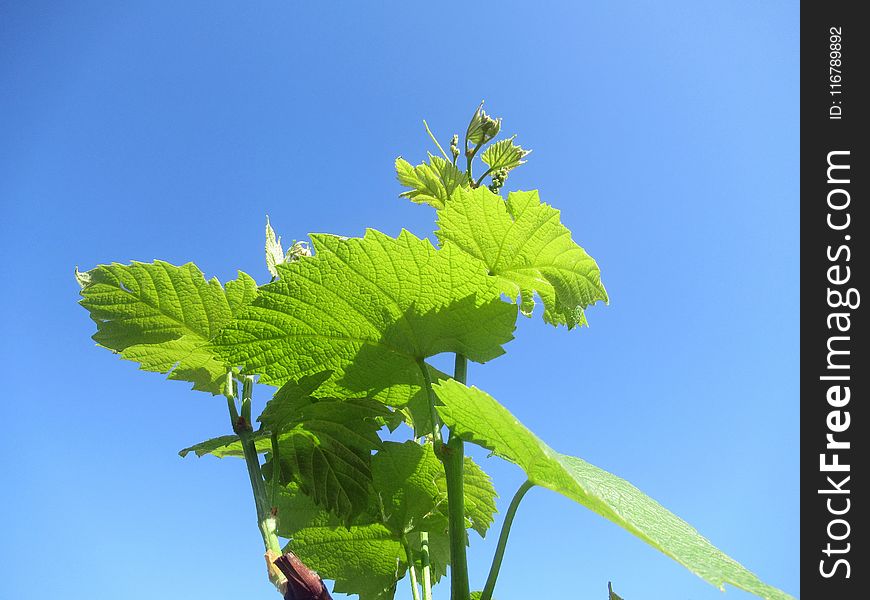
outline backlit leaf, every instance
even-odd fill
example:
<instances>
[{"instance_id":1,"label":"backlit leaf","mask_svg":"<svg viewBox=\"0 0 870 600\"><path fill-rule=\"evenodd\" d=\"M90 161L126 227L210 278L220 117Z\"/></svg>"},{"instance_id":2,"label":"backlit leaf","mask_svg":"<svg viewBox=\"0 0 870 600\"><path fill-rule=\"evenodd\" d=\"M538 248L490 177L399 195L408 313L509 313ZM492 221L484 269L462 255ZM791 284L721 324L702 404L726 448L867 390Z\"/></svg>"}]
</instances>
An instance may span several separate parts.
<instances>
[{"instance_id":1,"label":"backlit leaf","mask_svg":"<svg viewBox=\"0 0 870 600\"><path fill-rule=\"evenodd\" d=\"M435 249L430 242L403 231L397 239L369 229L364 238L344 239L326 235L312 235L316 253L312 258L278 266L281 279L262 287L255 302L241 312L217 337L213 346L230 364L243 366L246 372L259 374L261 382L277 385L325 370L334 372L321 388L324 394L339 396L367 396L397 407L403 407L424 388L420 360L444 352L457 352L481 363L503 354L502 344L512 339L516 308L499 300L500 286L483 271L479 262L455 248Z\"/></svg>"},{"instance_id":2,"label":"backlit leaf","mask_svg":"<svg viewBox=\"0 0 870 600\"><path fill-rule=\"evenodd\" d=\"M527 161L521 160L531 152L513 143L514 137L493 143L481 154L481 160L493 171L503 168L509 170L514 169Z\"/></svg>"},{"instance_id":3,"label":"backlit leaf","mask_svg":"<svg viewBox=\"0 0 870 600\"><path fill-rule=\"evenodd\" d=\"M228 283L224 289L216 279L206 280L201 271L191 262L178 267L162 261L142 263L100 265L77 278L82 286L80 304L87 309L97 325L97 331L93 338L98 344L118 353L121 357L139 363L142 370L169 374L170 379L193 382L195 389L218 394L223 392L229 364L215 353L208 344L242 307L250 303L257 294L257 286L253 279L240 271L237 280Z\"/></svg>"},{"instance_id":4,"label":"backlit leaf","mask_svg":"<svg viewBox=\"0 0 870 600\"><path fill-rule=\"evenodd\" d=\"M398 179L402 185L412 189L402 193L399 197L405 197L417 203L427 203L436 208L442 208L457 188L466 187L469 183L467 175L446 159L429 154L429 163L423 163L415 167L400 157L395 164Z\"/></svg>"},{"instance_id":5,"label":"backlit leaf","mask_svg":"<svg viewBox=\"0 0 870 600\"><path fill-rule=\"evenodd\" d=\"M554 325L565 324L569 329L586 323L584 309L598 301L607 302L608 298L600 279L600 271L595 261L572 240L571 233L560 221L559 211L540 201L537 191L510 193L506 201L482 186L473 190L457 190L445 208L438 212L438 236L445 248L455 247L485 264L487 271L499 281L504 292L519 303L523 314L530 315L534 306L534 292L544 301L544 320Z\"/></svg>"},{"instance_id":6,"label":"backlit leaf","mask_svg":"<svg viewBox=\"0 0 870 600\"><path fill-rule=\"evenodd\" d=\"M354 525L349 528L324 526L307 528L297 531L285 548L294 552L305 563L325 579L335 580L334 592L359 594L360 600L389 600L393 598L397 581L402 578L407 568L404 549L393 533L384 525L375 523L366 525Z\"/></svg>"},{"instance_id":7,"label":"backlit leaf","mask_svg":"<svg viewBox=\"0 0 870 600\"><path fill-rule=\"evenodd\" d=\"M716 548L693 528L626 481L578 458L561 454L552 449L521 424L508 410L487 394L474 387L468 388L452 379L436 384L436 392L443 405L438 407L438 412L453 432L520 466L532 483L560 493L615 523L675 560L710 583L721 588L727 583L769 600L787 600L793 597L760 581L755 575Z\"/></svg>"}]
</instances>

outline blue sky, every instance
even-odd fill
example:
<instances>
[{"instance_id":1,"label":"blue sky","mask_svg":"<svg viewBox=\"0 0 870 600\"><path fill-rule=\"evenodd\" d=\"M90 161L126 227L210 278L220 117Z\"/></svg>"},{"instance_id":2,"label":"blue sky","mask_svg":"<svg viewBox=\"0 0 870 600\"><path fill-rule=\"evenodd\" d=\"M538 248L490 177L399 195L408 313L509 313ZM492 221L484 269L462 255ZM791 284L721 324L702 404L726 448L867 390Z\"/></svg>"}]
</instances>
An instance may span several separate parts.
<instances>
[{"instance_id":1,"label":"blue sky","mask_svg":"<svg viewBox=\"0 0 870 600\"><path fill-rule=\"evenodd\" d=\"M266 213L286 240L321 231L360 236L366 227L428 235L433 231L433 210L400 200L391 162L400 154L413 161L430 149L420 122L425 117L444 142L463 127L480 99L533 154L507 185L513 189L538 188L600 265L612 304L588 310L590 328L571 332L523 319L505 357L470 368L469 381L490 392L551 445L625 477L691 523L714 543L772 584L798 595L798 108L798 2L789 2L399 3L358 5L192 1L101 3L0 2L0 277L5 321L0 353L7 367L4 435L0 436L3 599L275 598L265 580L250 494L241 462L177 457L178 448L227 431L224 403L120 361L88 340L94 327L77 301L73 267L134 260L194 261L208 274L227 280L240 268L265 282L261 234ZM538 488L529 493L518 515L496 597L501 600L546 595L604 599L608 579L626 600L750 598L738 589L721 593L624 531L556 494ZM521 479L517 468L488 459L504 510ZM471 545L472 586L481 588L497 535Z\"/></svg>"}]
</instances>

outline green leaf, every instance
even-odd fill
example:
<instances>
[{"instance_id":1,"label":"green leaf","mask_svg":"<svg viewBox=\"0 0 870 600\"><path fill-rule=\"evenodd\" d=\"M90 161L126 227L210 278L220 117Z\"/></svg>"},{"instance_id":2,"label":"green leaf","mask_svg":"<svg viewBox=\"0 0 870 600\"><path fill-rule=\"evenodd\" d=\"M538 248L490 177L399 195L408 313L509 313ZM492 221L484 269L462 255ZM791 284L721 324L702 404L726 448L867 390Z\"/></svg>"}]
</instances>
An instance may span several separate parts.
<instances>
[{"instance_id":1,"label":"green leaf","mask_svg":"<svg viewBox=\"0 0 870 600\"><path fill-rule=\"evenodd\" d=\"M183 449L178 454L183 458L193 452L198 458L207 455L215 456L216 458L233 457L243 458L244 454L239 436L235 435L225 435L216 437ZM271 443L268 431L260 430L251 435L258 453L265 453L270 451L271 447Z\"/></svg>"},{"instance_id":2,"label":"green leaf","mask_svg":"<svg viewBox=\"0 0 870 600\"><path fill-rule=\"evenodd\" d=\"M601 281L599 268L593 259L572 240L570 231L560 222L559 211L540 201L537 191L510 193L506 201L482 186L473 190L458 190L444 209L438 212L438 236L445 248L455 247L485 264L489 273L497 278L506 294L515 301L518 297L522 313L529 316L534 306L533 296L536 291L545 305L544 320L554 325L565 324L569 329L586 323L584 309L598 301L609 301Z\"/></svg>"},{"instance_id":3,"label":"green leaf","mask_svg":"<svg viewBox=\"0 0 870 600\"><path fill-rule=\"evenodd\" d=\"M280 279L261 288L257 299L221 332L213 346L232 365L243 365L246 372L260 374L260 382L279 385L326 369L334 373L322 387L323 393L338 396L367 396L400 408L425 391L420 361L441 352L457 352L481 363L503 354L502 344L512 339L517 309L499 300L500 287L482 271L480 263L455 248L436 250L428 240L422 240L404 230L396 240L372 229L362 238L343 239L322 235L312 236L317 254L312 258L278 266Z\"/></svg>"},{"instance_id":4,"label":"green leaf","mask_svg":"<svg viewBox=\"0 0 870 600\"><path fill-rule=\"evenodd\" d=\"M169 379L193 382L193 389L219 394L223 392L229 364L217 355L208 343L239 310L253 300L257 292L256 283L246 274L239 272L238 279L228 283L225 290L216 279L206 280L201 271L191 262L178 267L160 260L150 264L142 263L101 265L77 278L82 286L80 304L87 309L97 325L97 331L93 338L98 344L120 354L122 358L139 363L142 370L169 374Z\"/></svg>"},{"instance_id":5,"label":"green leaf","mask_svg":"<svg viewBox=\"0 0 870 600\"><path fill-rule=\"evenodd\" d=\"M300 491L298 484L292 483L278 487L272 503L277 519L277 534L283 537L290 539L300 530L312 527L338 527L342 523L337 517L316 504L310 497ZM267 490L271 490L271 486L267 486Z\"/></svg>"},{"instance_id":6,"label":"green leaf","mask_svg":"<svg viewBox=\"0 0 870 600\"><path fill-rule=\"evenodd\" d=\"M431 444L420 444L410 440L403 443L386 442L372 460L374 486L380 497L384 522L397 536L406 535L417 556L420 550L420 532L428 531L431 575L435 582L445 575L450 561L450 549L448 531L446 477L441 461L436 457ZM492 520L496 509L494 500L496 495L489 478L469 457L465 459L465 501L468 526L474 528L483 536Z\"/></svg>"},{"instance_id":7,"label":"green leaf","mask_svg":"<svg viewBox=\"0 0 870 600\"><path fill-rule=\"evenodd\" d=\"M497 511L495 500L497 496L491 477L467 455L464 460L464 480L465 514L469 527L477 532L483 538L494 520L494 516ZM442 477L438 483L446 495L446 477Z\"/></svg>"},{"instance_id":8,"label":"green leaf","mask_svg":"<svg viewBox=\"0 0 870 600\"><path fill-rule=\"evenodd\" d=\"M399 196L405 197L417 203L427 203L438 209L442 208L456 189L466 187L469 183L467 175L450 162L440 157L429 154L429 163L423 163L415 167L400 157L396 161L395 165L398 179L402 185L411 189Z\"/></svg>"},{"instance_id":9,"label":"green leaf","mask_svg":"<svg viewBox=\"0 0 870 600\"><path fill-rule=\"evenodd\" d=\"M179 455L183 458L192 452L198 457L206 455L212 455L218 458L229 456L242 457L243 453L240 438L236 435L226 435L213 438L183 449L179 451ZM263 451L267 451L264 447Z\"/></svg>"},{"instance_id":10,"label":"green leaf","mask_svg":"<svg viewBox=\"0 0 870 600\"><path fill-rule=\"evenodd\" d=\"M430 574L433 584L436 584L446 575L450 561L450 544L447 521L445 519L443 529L429 531L428 542L430 569ZM422 581L422 564L420 560L422 549L422 537L419 532L408 533L408 539L416 560L415 567L418 581Z\"/></svg>"},{"instance_id":11,"label":"green leaf","mask_svg":"<svg viewBox=\"0 0 870 600\"><path fill-rule=\"evenodd\" d=\"M288 387L282 388L268 404L260 417L262 428L251 435L257 451L263 453L272 451L271 432L277 433L282 485L296 485L318 505L346 521L366 510L370 506L372 488L371 453L382 445L377 432L391 419L391 411L381 403L370 399L315 399L307 395L315 390L322 376L318 375L293 384L292 394ZM212 439L181 450L179 454L183 457L192 452L201 457L208 454L221 458L227 456L243 457L241 441L235 434ZM264 466L267 478L271 478L273 456ZM291 405L293 410L283 410L284 405Z\"/></svg>"},{"instance_id":12,"label":"green leaf","mask_svg":"<svg viewBox=\"0 0 870 600\"><path fill-rule=\"evenodd\" d=\"M377 432L390 412L382 403L368 399L322 399L301 408L296 419L283 421L278 432L278 446L282 481L294 481L317 504L345 519L351 518L367 509L371 502L372 481L371 466L371 452L382 445ZM264 429L273 430L273 423L262 417Z\"/></svg>"},{"instance_id":13,"label":"green leaf","mask_svg":"<svg viewBox=\"0 0 870 600\"><path fill-rule=\"evenodd\" d=\"M289 381L276 391L271 400L267 403L257 421L271 431L277 433L297 422L303 408L309 405L314 401L313 395L323 383L331 377L332 371L322 371L294 380Z\"/></svg>"},{"instance_id":14,"label":"green leaf","mask_svg":"<svg viewBox=\"0 0 870 600\"><path fill-rule=\"evenodd\" d=\"M335 580L334 592L358 594L361 600L391 600L395 591L396 583L406 572L407 566L403 560L404 550L400 542L385 525L376 524L356 525L349 528L339 527L309 527L296 532L286 549L291 551L323 578Z\"/></svg>"},{"instance_id":15,"label":"green leaf","mask_svg":"<svg viewBox=\"0 0 870 600\"><path fill-rule=\"evenodd\" d=\"M527 162L522 159L531 152L522 148L513 142L515 136L508 139L502 140L491 145L482 153L481 160L493 171L503 168L509 170L513 169Z\"/></svg>"},{"instance_id":16,"label":"green leaf","mask_svg":"<svg viewBox=\"0 0 870 600\"><path fill-rule=\"evenodd\" d=\"M469 388L451 379L435 385L436 392L443 405L438 407L439 414L452 431L467 440L482 446L523 468L531 482L562 494L617 524L683 565L710 583L723 589L725 582L769 600L785 600L793 597L762 582L753 574L716 548L693 528L627 482L578 458L557 453L527 429L506 409L487 394L474 387Z\"/></svg>"},{"instance_id":17,"label":"green leaf","mask_svg":"<svg viewBox=\"0 0 870 600\"><path fill-rule=\"evenodd\" d=\"M431 444L422 445L410 440L403 443L385 442L372 461L373 482L382 502L387 525L397 534L406 533L418 528L428 529L433 519L437 519L440 528L446 526L444 515L435 511L439 505L446 502L446 492L440 489L436 481L444 476L443 466L434 453Z\"/></svg>"}]
</instances>

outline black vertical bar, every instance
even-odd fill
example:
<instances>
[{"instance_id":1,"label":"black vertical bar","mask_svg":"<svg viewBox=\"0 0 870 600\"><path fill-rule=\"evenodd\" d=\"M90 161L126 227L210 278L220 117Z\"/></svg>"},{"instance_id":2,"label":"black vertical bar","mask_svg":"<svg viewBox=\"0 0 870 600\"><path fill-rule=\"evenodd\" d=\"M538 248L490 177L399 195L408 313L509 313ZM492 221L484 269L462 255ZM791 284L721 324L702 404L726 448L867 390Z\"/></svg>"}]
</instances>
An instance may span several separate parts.
<instances>
[{"instance_id":1,"label":"black vertical bar","mask_svg":"<svg viewBox=\"0 0 870 600\"><path fill-rule=\"evenodd\" d=\"M859 492L870 484L857 455L870 453L866 423L870 364L867 351L866 308L861 305L868 269L866 239L869 235L867 181L870 175L866 113L870 108L866 88L870 67L867 57L870 22L857 17L863 2L802 2L801 19L801 596L805 598L858 598L870 595L870 566L866 546L870 540L864 528L868 494Z\"/></svg>"}]
</instances>

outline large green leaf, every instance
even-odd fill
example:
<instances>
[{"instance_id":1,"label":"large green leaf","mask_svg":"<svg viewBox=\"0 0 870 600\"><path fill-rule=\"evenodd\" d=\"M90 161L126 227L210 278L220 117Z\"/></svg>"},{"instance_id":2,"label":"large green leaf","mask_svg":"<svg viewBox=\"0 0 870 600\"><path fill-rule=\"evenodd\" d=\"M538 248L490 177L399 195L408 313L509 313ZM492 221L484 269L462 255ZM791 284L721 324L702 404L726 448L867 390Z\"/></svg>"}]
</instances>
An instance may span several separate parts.
<instances>
[{"instance_id":1,"label":"large green leaf","mask_svg":"<svg viewBox=\"0 0 870 600\"><path fill-rule=\"evenodd\" d=\"M792 596L762 582L752 573L716 548L693 528L626 481L578 458L557 453L521 424L509 411L487 394L474 387L469 388L453 380L448 380L435 385L436 392L443 405L438 407L438 412L450 429L467 440L480 445L523 468L531 482L563 494L617 524L680 563L710 583L721 588L728 583L769 600L786 600Z\"/></svg>"},{"instance_id":2,"label":"large green leaf","mask_svg":"<svg viewBox=\"0 0 870 600\"><path fill-rule=\"evenodd\" d=\"M401 534L422 527L428 530L434 519L438 527L446 526L443 514L435 509L441 504L446 502L446 496L435 482L444 475L443 466L434 454L431 444L422 445L410 440L403 443L391 442L384 442L383 447L373 458L372 467L375 487L381 499L386 524L395 532Z\"/></svg>"},{"instance_id":3,"label":"large green leaf","mask_svg":"<svg viewBox=\"0 0 870 600\"><path fill-rule=\"evenodd\" d=\"M305 528L296 532L286 549L293 551L304 562L325 579L335 580L334 592L359 594L360 600L388 600L393 597L397 581L402 578L408 567L403 558L405 554L401 543L387 527L381 524L375 523L366 525L356 525L349 528L326 526Z\"/></svg>"},{"instance_id":4,"label":"large green leaf","mask_svg":"<svg viewBox=\"0 0 870 600\"><path fill-rule=\"evenodd\" d=\"M296 422L286 424L277 437L282 479L296 482L315 502L341 517L351 517L364 511L371 503L371 451L377 449L381 443L377 433L389 412L381 403L367 399L321 400L303 408Z\"/></svg>"},{"instance_id":5,"label":"large green leaf","mask_svg":"<svg viewBox=\"0 0 870 600\"><path fill-rule=\"evenodd\" d=\"M534 306L534 292L539 295L545 305L544 320L554 325L565 324L569 329L586 323L584 309L598 301L608 301L607 294L601 282L599 268L593 259L572 240L571 233L560 221L559 211L541 202L537 191L510 193L506 201L482 186L473 190L457 190L443 210L438 212L438 237L446 248L455 247L484 263L489 273L497 278L508 296L515 300L519 297L521 311L529 316Z\"/></svg>"},{"instance_id":6,"label":"large green leaf","mask_svg":"<svg viewBox=\"0 0 870 600\"><path fill-rule=\"evenodd\" d=\"M398 179L402 185L412 189L402 193L399 197L405 197L417 203L427 203L438 209L443 208L455 190L467 186L469 182L466 174L444 158L429 154L429 163L423 163L415 167L400 157L395 164Z\"/></svg>"},{"instance_id":7,"label":"large green leaf","mask_svg":"<svg viewBox=\"0 0 870 600\"><path fill-rule=\"evenodd\" d=\"M482 270L480 263L456 248L436 250L428 240L422 240L404 230L396 239L369 229L363 238L344 239L327 235L312 235L316 256L277 267L280 279L261 288L257 300L221 331L213 347L233 365L243 365L246 372L260 374L262 383L279 384L327 369L334 373L321 389L326 395L371 397L400 408L424 389L421 359L443 352L457 352L481 363L503 354L502 344L512 339L516 308L499 300L500 286Z\"/></svg>"},{"instance_id":8,"label":"large green leaf","mask_svg":"<svg viewBox=\"0 0 870 600\"><path fill-rule=\"evenodd\" d=\"M81 305L86 308L97 325L97 332L92 338L99 344L119 354L122 358L139 363L143 370L169 374L170 379L193 382L194 389L218 394L223 392L229 364L215 353L208 343L232 317L255 298L258 289L253 279L240 271L237 280L228 282L225 289L216 279L206 280L201 271L191 262L178 267L162 261L142 263L100 265L78 279L83 284Z\"/></svg>"}]
</instances>

